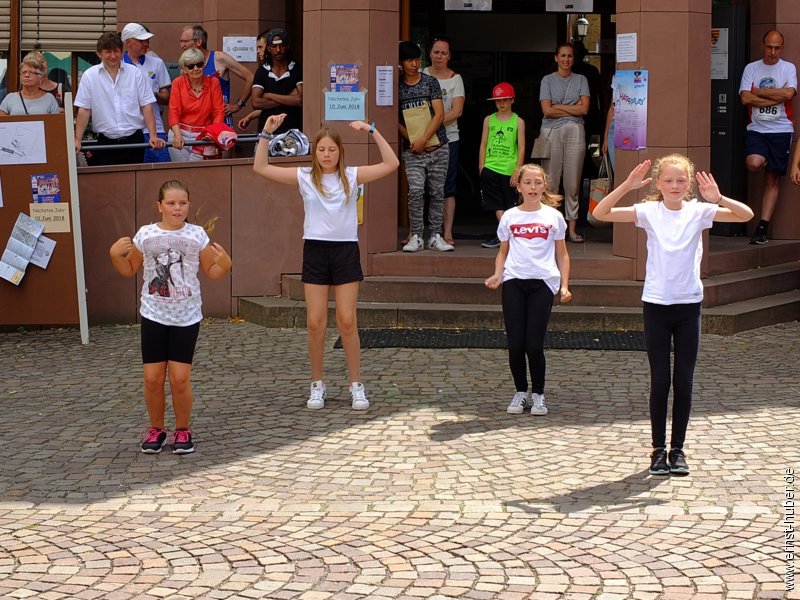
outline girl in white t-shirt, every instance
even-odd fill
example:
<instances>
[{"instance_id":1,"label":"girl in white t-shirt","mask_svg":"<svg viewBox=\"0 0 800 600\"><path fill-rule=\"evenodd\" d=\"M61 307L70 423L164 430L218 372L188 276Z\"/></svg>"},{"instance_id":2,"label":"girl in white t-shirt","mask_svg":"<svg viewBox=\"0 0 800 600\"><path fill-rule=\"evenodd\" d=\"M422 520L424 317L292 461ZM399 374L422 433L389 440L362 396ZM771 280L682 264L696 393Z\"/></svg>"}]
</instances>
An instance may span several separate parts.
<instances>
[{"instance_id":1,"label":"girl in white t-shirt","mask_svg":"<svg viewBox=\"0 0 800 600\"><path fill-rule=\"evenodd\" d=\"M562 197L548 192L546 171L538 164L523 164L510 179L520 194L520 204L504 213L498 225L497 236L501 242L496 259L494 274L485 280L485 285L494 290L502 285L502 306L508 346L510 370L517 390L506 412L520 415L528 405L532 415L544 415L548 412L544 396L546 363L544 353L544 340L555 295L559 293L562 304L570 300L569 281L570 260L565 241L567 226L562 214L556 209ZM531 393L528 392L528 368L531 376Z\"/></svg>"},{"instance_id":2,"label":"girl in white t-shirt","mask_svg":"<svg viewBox=\"0 0 800 600\"><path fill-rule=\"evenodd\" d=\"M157 205L161 218L160 222L142 226L133 238L123 236L110 247L110 254L113 266L123 276L132 278L144 265L144 279L140 302L142 355L144 370L144 395L150 423L141 446L142 452L150 454L160 453L167 440L165 425L165 383L168 372L176 423L172 448L173 454L193 453L194 447L189 429L193 398L190 380L193 355L202 318L200 288L197 273L200 267L210 279L221 279L231 270L231 259L222 246L210 242L204 227L186 223L189 211L189 190L180 180L168 180L159 189ZM181 282L175 281L176 271L168 266L171 260L181 265Z\"/></svg>"},{"instance_id":3,"label":"girl in white t-shirt","mask_svg":"<svg viewBox=\"0 0 800 600\"><path fill-rule=\"evenodd\" d=\"M305 210L302 278L306 305L308 344L312 380L307 407L311 409L323 409L326 393L326 386L323 377L324 338L327 326L329 291L333 287L337 327L341 337L350 376L351 407L356 410L365 410L369 407L360 373L360 342L357 328L356 311L359 283L363 279L357 235L358 226L357 207L358 186L382 178L397 169L399 162L391 147L374 126L362 121L350 122L350 128L373 135L383 160L378 164L359 167L345 167L344 150L340 135L334 129L322 128L315 137L312 149L312 168L280 167L269 163L268 140L285 119L286 114L269 116L260 135L254 162L254 171L268 180L299 187Z\"/></svg>"},{"instance_id":4,"label":"girl in white t-shirt","mask_svg":"<svg viewBox=\"0 0 800 600\"><path fill-rule=\"evenodd\" d=\"M599 220L618 222L632 222L647 232L646 272L642 298L645 339L651 372L650 411L653 450L651 456L650 473L654 475L688 474L689 470L683 449L690 414L693 377L699 346L701 302L703 298L703 288L700 276L700 265L703 253L702 231L711 227L713 222L746 222L754 216L752 210L744 204L722 196L713 177L703 172L694 173L694 166L684 155L672 154L659 159L653 168L652 177L645 178L652 163L647 160L635 167L624 182L599 203L593 214ZM654 181L655 191L643 202L624 207L614 206L629 192L640 188ZM673 409L670 451L666 449L666 424L671 381L673 386ZM703 203L693 197L693 182L696 178ZM670 346L674 346L674 375L670 373Z\"/></svg>"}]
</instances>

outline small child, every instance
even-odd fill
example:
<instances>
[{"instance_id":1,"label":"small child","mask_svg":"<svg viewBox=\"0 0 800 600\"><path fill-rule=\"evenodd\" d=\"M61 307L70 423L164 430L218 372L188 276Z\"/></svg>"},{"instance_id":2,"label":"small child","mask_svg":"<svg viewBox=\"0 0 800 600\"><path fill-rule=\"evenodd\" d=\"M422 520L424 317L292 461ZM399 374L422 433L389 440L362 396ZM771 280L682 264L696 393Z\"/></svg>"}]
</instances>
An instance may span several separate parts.
<instances>
[{"instance_id":1,"label":"small child","mask_svg":"<svg viewBox=\"0 0 800 600\"><path fill-rule=\"evenodd\" d=\"M498 111L484 118L479 154L479 168L481 192L483 208L487 210L494 210L498 223L504 212L517 204L518 195L510 181L512 174L523 164L525 145L525 121L511 110L515 97L514 89L510 84L503 82L493 87L492 99ZM498 248L501 242L496 235L481 244L485 248Z\"/></svg>"},{"instance_id":2,"label":"small child","mask_svg":"<svg viewBox=\"0 0 800 600\"><path fill-rule=\"evenodd\" d=\"M566 223L561 213L556 209L562 197L548 193L546 173L540 165L526 163L514 173L512 180L521 198L519 205L504 212L497 230L500 246L497 254L494 274L484 282L487 287L495 289L502 284L502 302L511 373L517 390L506 412L520 415L528 405L532 415L547 415L544 394L546 363L544 353L544 340L555 294L559 293L562 304L570 301L569 279L570 263L565 241ZM532 393L529 397L526 363L526 355L531 377Z\"/></svg>"},{"instance_id":3,"label":"small child","mask_svg":"<svg viewBox=\"0 0 800 600\"><path fill-rule=\"evenodd\" d=\"M753 218L753 211L746 205L722 196L713 177L703 172L694 173L694 165L684 155L672 154L659 159L653 168L652 177L645 178L652 162L647 160L635 167L624 181L598 204L593 213L599 221L632 222L647 233L647 250L646 273L642 296L645 340L650 367L650 411L652 442L650 473L661 476L671 474L688 475L689 469L683 448L691 410L693 378L699 347L703 290L700 274L702 254L702 232L715 222L745 222ZM615 206L626 194L654 181L654 192L640 203L624 207ZM670 385L674 385L672 427L669 453L666 448L666 426ZM693 182L696 177L703 203L693 197ZM674 374L670 373L670 350L674 345Z\"/></svg>"},{"instance_id":4,"label":"small child","mask_svg":"<svg viewBox=\"0 0 800 600\"><path fill-rule=\"evenodd\" d=\"M200 267L210 279L221 279L231 270L231 259L222 246L210 242L205 228L187 223L189 208L189 189L180 180L169 180L162 185L158 194L157 207L161 216L161 222L142 226L134 237L122 237L111 246L110 253L113 266L122 276L131 277L144 265L144 281L140 301L142 358L144 366L144 393L150 424L141 446L141 452L149 454L160 453L167 441L165 426L165 380L168 372L176 423L172 448L174 455L195 452L189 427L193 399L190 380L192 361L202 316L200 288L197 272ZM174 268L180 266L182 281L174 281L177 269L169 267L171 261Z\"/></svg>"}]
</instances>

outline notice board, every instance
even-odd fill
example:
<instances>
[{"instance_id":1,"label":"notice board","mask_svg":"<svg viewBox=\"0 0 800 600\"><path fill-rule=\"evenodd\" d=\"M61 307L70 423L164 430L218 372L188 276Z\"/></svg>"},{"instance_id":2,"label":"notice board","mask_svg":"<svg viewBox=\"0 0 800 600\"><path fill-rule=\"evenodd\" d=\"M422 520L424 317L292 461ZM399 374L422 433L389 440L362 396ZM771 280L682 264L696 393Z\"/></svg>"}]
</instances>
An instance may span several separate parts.
<instances>
[{"instance_id":1,"label":"notice board","mask_svg":"<svg viewBox=\"0 0 800 600\"><path fill-rule=\"evenodd\" d=\"M16 283L0 278L0 326L48 325L80 325L84 332L85 296L79 292L78 280L83 281L79 210L73 199L76 177L74 142L72 135L71 103L66 114L17 116L0 118L0 188L2 192L2 205L0 209L0 251L11 261L22 262L16 253L5 255L5 251L19 242L20 228L15 229L20 214L34 217L46 227L40 235L56 243L43 253L49 260L45 269L30 262L24 267L24 274ZM1 267L8 273L7 263L5 258Z\"/></svg>"}]
</instances>

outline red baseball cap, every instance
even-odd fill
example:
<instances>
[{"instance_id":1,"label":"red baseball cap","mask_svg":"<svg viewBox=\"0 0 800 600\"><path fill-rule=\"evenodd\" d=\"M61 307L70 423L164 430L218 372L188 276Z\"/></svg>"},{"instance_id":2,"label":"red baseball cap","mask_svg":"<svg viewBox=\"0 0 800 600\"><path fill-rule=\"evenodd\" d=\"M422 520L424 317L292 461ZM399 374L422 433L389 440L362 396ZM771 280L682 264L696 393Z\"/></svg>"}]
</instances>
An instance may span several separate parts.
<instances>
[{"instance_id":1,"label":"red baseball cap","mask_svg":"<svg viewBox=\"0 0 800 600\"><path fill-rule=\"evenodd\" d=\"M492 93L492 97L487 99L488 100L511 99L515 98L515 92L513 87L511 84L504 82L498 84L493 88Z\"/></svg>"}]
</instances>

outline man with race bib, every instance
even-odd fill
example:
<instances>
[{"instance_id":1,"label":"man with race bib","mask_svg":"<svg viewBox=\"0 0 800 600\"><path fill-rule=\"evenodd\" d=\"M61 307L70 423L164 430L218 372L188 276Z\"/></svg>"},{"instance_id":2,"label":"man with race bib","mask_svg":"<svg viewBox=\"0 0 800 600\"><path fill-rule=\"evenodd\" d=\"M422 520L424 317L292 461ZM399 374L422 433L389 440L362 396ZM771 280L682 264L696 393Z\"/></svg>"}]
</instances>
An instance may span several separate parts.
<instances>
[{"instance_id":1,"label":"man with race bib","mask_svg":"<svg viewBox=\"0 0 800 600\"><path fill-rule=\"evenodd\" d=\"M780 58L785 43L782 33L773 30L766 33L763 38L763 59L748 64L744 69L739 91L742 102L749 110L749 120L745 144L746 164L749 171L754 172L765 170L765 178L761 218L751 239L751 244L766 244L769 224L778 201L779 177L786 175L793 132L793 122L790 101L795 96L797 88L796 68L793 64Z\"/></svg>"}]
</instances>

